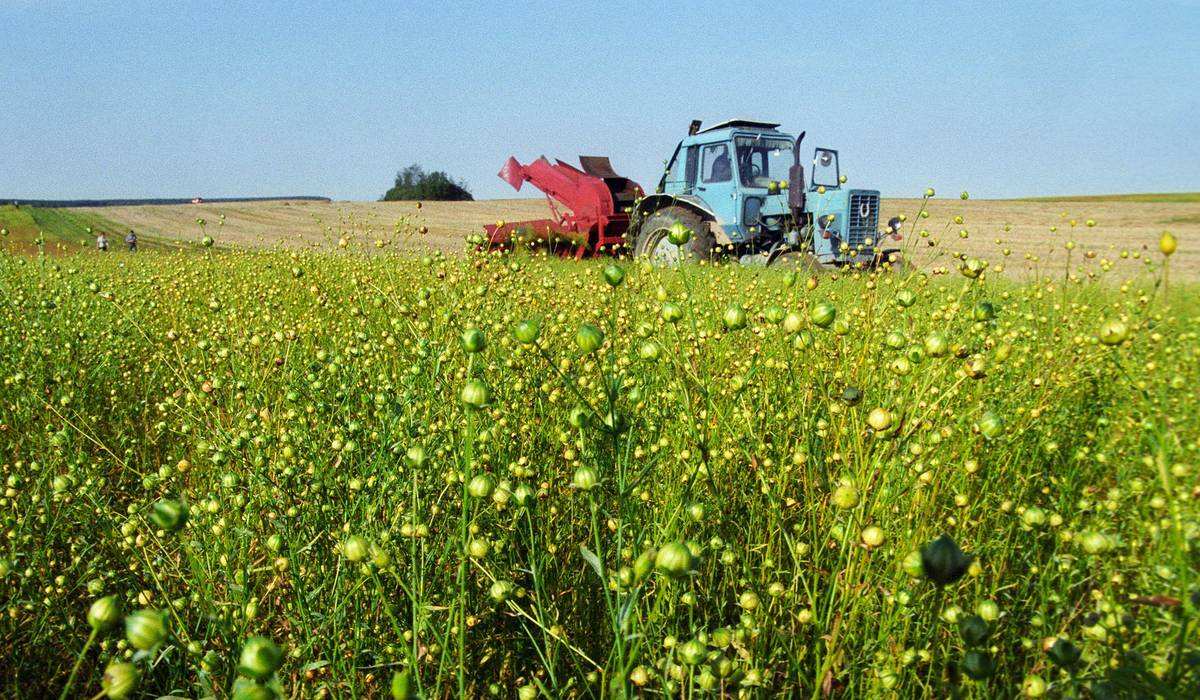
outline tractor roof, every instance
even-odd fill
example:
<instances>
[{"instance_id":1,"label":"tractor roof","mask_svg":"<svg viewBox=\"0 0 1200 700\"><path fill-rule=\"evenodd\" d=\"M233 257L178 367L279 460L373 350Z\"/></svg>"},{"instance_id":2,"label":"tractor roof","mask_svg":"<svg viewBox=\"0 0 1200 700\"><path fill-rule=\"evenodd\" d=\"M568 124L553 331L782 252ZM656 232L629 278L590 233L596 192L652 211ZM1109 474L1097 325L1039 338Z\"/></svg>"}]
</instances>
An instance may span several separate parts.
<instances>
[{"instance_id":1,"label":"tractor roof","mask_svg":"<svg viewBox=\"0 0 1200 700\"><path fill-rule=\"evenodd\" d=\"M775 129L781 125L778 123L772 123L746 119L730 119L701 130L696 133L704 133L729 128L767 129L765 130Z\"/></svg>"}]
</instances>

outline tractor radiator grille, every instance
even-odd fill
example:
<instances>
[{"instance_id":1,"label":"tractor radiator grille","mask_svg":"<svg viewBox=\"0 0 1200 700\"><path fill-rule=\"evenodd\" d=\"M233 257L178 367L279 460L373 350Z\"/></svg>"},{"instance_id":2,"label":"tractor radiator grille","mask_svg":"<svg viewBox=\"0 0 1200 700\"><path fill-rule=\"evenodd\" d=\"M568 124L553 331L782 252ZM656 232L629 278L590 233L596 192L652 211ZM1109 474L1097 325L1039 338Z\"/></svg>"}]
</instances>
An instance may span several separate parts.
<instances>
[{"instance_id":1,"label":"tractor radiator grille","mask_svg":"<svg viewBox=\"0 0 1200 700\"><path fill-rule=\"evenodd\" d=\"M862 245L867 238L875 238L878 230L879 210L879 194L872 192L852 191L849 200L849 222L847 243L852 246Z\"/></svg>"}]
</instances>

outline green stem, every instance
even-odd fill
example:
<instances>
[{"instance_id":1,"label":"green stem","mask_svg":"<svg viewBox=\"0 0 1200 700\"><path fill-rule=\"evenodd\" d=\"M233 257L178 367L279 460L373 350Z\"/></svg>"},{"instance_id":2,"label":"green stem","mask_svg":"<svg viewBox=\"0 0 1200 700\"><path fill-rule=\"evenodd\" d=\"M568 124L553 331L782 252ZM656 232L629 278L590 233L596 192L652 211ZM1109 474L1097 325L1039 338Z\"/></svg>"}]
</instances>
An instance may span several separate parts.
<instances>
[{"instance_id":1,"label":"green stem","mask_svg":"<svg viewBox=\"0 0 1200 700\"><path fill-rule=\"evenodd\" d=\"M96 638L98 631L96 628L92 628L91 632L85 644L79 653L73 666L66 683L58 699L63 700L67 698L83 659L86 653ZM104 695L102 690L101 695Z\"/></svg>"}]
</instances>

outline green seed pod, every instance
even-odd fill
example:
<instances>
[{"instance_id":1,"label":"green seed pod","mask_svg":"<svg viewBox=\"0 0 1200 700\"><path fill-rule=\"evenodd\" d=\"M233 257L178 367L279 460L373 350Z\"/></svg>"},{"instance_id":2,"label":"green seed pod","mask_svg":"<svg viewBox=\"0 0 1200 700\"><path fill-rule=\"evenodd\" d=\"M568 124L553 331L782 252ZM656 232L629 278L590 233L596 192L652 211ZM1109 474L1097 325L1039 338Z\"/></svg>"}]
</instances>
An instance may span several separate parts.
<instances>
[{"instance_id":1,"label":"green seed pod","mask_svg":"<svg viewBox=\"0 0 1200 700\"><path fill-rule=\"evenodd\" d=\"M744 591L739 598L739 606L745 610L751 612L758 608L760 604L760 597L753 591Z\"/></svg>"},{"instance_id":2,"label":"green seed pod","mask_svg":"<svg viewBox=\"0 0 1200 700\"><path fill-rule=\"evenodd\" d=\"M361 536L351 535L344 540L341 547L342 553L345 558L352 563L356 563L364 561L368 556L370 552L370 542Z\"/></svg>"},{"instance_id":3,"label":"green seed pod","mask_svg":"<svg viewBox=\"0 0 1200 700\"><path fill-rule=\"evenodd\" d=\"M393 700L416 700L417 696L412 687L411 672L407 669L393 673L390 690Z\"/></svg>"},{"instance_id":4,"label":"green seed pod","mask_svg":"<svg viewBox=\"0 0 1200 700\"><path fill-rule=\"evenodd\" d=\"M590 354L600 348L604 341L604 333L594 326L589 324L582 324L578 329L575 340L577 348L585 355Z\"/></svg>"},{"instance_id":5,"label":"green seed pod","mask_svg":"<svg viewBox=\"0 0 1200 700\"><path fill-rule=\"evenodd\" d=\"M621 267L615 264L608 264L603 271L603 276L605 280L610 286L615 288L621 284L625 277L625 272Z\"/></svg>"},{"instance_id":6,"label":"green seed pod","mask_svg":"<svg viewBox=\"0 0 1200 700\"><path fill-rule=\"evenodd\" d=\"M574 473L572 481L572 485L575 489L586 492L595 488L598 484L599 478L595 469L588 466L580 466Z\"/></svg>"},{"instance_id":7,"label":"green seed pod","mask_svg":"<svg viewBox=\"0 0 1200 700\"><path fill-rule=\"evenodd\" d=\"M654 560L656 570L661 574L671 578L679 578L685 576L691 571L693 564L693 557L691 552L685 544L678 542L671 542L659 549Z\"/></svg>"},{"instance_id":8,"label":"green seed pod","mask_svg":"<svg viewBox=\"0 0 1200 700\"><path fill-rule=\"evenodd\" d=\"M994 412L989 410L985 412L978 422L978 428L981 434L988 439L995 439L1001 436L1005 431L1005 424L1002 418Z\"/></svg>"},{"instance_id":9,"label":"green seed pod","mask_svg":"<svg viewBox=\"0 0 1200 700\"><path fill-rule=\"evenodd\" d=\"M903 570L911 577L916 578L923 576L924 570L920 551L914 550L908 553L902 563Z\"/></svg>"},{"instance_id":10,"label":"green seed pod","mask_svg":"<svg viewBox=\"0 0 1200 700\"><path fill-rule=\"evenodd\" d=\"M926 577L939 587L948 585L957 581L966 573L971 561L971 557L962 551L954 540L947 535L943 534L936 539L922 546L920 551L923 571Z\"/></svg>"},{"instance_id":11,"label":"green seed pod","mask_svg":"<svg viewBox=\"0 0 1200 700\"><path fill-rule=\"evenodd\" d=\"M165 614L158 610L143 609L130 614L125 619L126 638L135 649L146 651L152 650L162 643L167 637L167 630Z\"/></svg>"},{"instance_id":12,"label":"green seed pod","mask_svg":"<svg viewBox=\"0 0 1200 700\"><path fill-rule=\"evenodd\" d=\"M174 532L183 527L188 517L188 507L179 501L163 499L153 504L149 519L156 527L167 532Z\"/></svg>"},{"instance_id":13,"label":"green seed pod","mask_svg":"<svg viewBox=\"0 0 1200 700\"><path fill-rule=\"evenodd\" d=\"M1161 235L1159 241L1159 248L1164 257L1170 257L1177 249L1177 239L1170 231L1164 231Z\"/></svg>"},{"instance_id":14,"label":"green seed pod","mask_svg":"<svg viewBox=\"0 0 1200 700\"><path fill-rule=\"evenodd\" d=\"M1022 524L1029 528L1034 528L1042 526L1046 521L1046 516L1044 511L1037 507L1028 507L1021 515Z\"/></svg>"},{"instance_id":15,"label":"green seed pod","mask_svg":"<svg viewBox=\"0 0 1200 700\"><path fill-rule=\"evenodd\" d=\"M863 543L867 546L873 548L881 546L886 538L884 531L879 526L867 526L861 531L860 536Z\"/></svg>"},{"instance_id":16,"label":"green seed pod","mask_svg":"<svg viewBox=\"0 0 1200 700\"><path fill-rule=\"evenodd\" d=\"M723 314L722 319L723 324L727 330L735 331L745 327L747 322L747 316L745 311L739 304L735 304L728 307Z\"/></svg>"},{"instance_id":17,"label":"green seed pod","mask_svg":"<svg viewBox=\"0 0 1200 700\"><path fill-rule=\"evenodd\" d=\"M1106 345L1113 346L1119 345L1127 339L1129 335L1128 326L1123 322L1116 319L1111 319L1106 321L1102 324L1098 333L1098 337L1101 342Z\"/></svg>"},{"instance_id":18,"label":"green seed pod","mask_svg":"<svg viewBox=\"0 0 1200 700\"><path fill-rule=\"evenodd\" d=\"M669 242L677 246L682 246L689 242L692 236L692 230L687 227L680 221L676 221L668 228L668 238Z\"/></svg>"},{"instance_id":19,"label":"green seed pod","mask_svg":"<svg viewBox=\"0 0 1200 700\"><path fill-rule=\"evenodd\" d=\"M892 349L899 349L904 347L907 343L907 342L903 334L897 331L890 331L885 337L884 341L886 346Z\"/></svg>"},{"instance_id":20,"label":"green seed pod","mask_svg":"<svg viewBox=\"0 0 1200 700\"><path fill-rule=\"evenodd\" d=\"M276 700L277 695L275 690L268 686L256 683L243 681L238 681L235 685L231 700Z\"/></svg>"},{"instance_id":21,"label":"green seed pod","mask_svg":"<svg viewBox=\"0 0 1200 700\"><path fill-rule=\"evenodd\" d=\"M961 637L968 647L980 647L985 644L991 632L989 625L983 618L977 615L969 615L959 618L959 629Z\"/></svg>"},{"instance_id":22,"label":"green seed pod","mask_svg":"<svg viewBox=\"0 0 1200 700\"><path fill-rule=\"evenodd\" d=\"M1045 680L1037 675L1026 676L1022 684L1022 692L1026 697L1037 698L1044 696L1046 692L1047 686Z\"/></svg>"},{"instance_id":23,"label":"green seed pod","mask_svg":"<svg viewBox=\"0 0 1200 700\"><path fill-rule=\"evenodd\" d=\"M764 311L764 318L769 322L773 324L778 324L782 322L785 317L786 313L784 309L777 305L768 306Z\"/></svg>"},{"instance_id":24,"label":"green seed pod","mask_svg":"<svg viewBox=\"0 0 1200 700\"><path fill-rule=\"evenodd\" d=\"M977 258L968 258L959 268L961 273L966 277L972 279L978 278L987 266L985 262Z\"/></svg>"},{"instance_id":25,"label":"green seed pod","mask_svg":"<svg viewBox=\"0 0 1200 700\"><path fill-rule=\"evenodd\" d=\"M672 302L663 302L660 312L663 319L667 322L672 324L678 322L682 317L683 313L681 307Z\"/></svg>"},{"instance_id":26,"label":"green seed pod","mask_svg":"<svg viewBox=\"0 0 1200 700\"><path fill-rule=\"evenodd\" d=\"M972 316L975 321L985 322L995 319L996 311L994 306L991 302L983 301L975 304L972 311Z\"/></svg>"},{"instance_id":27,"label":"green seed pod","mask_svg":"<svg viewBox=\"0 0 1200 700\"><path fill-rule=\"evenodd\" d=\"M481 499L489 497L492 493L495 487L495 483L491 476L485 473L481 473L474 476L468 483L467 490L471 497Z\"/></svg>"},{"instance_id":28,"label":"green seed pod","mask_svg":"<svg viewBox=\"0 0 1200 700\"><path fill-rule=\"evenodd\" d=\"M526 484L520 484L514 488L512 493L514 502L521 507L530 508L534 505L536 499L536 495L532 488Z\"/></svg>"},{"instance_id":29,"label":"green seed pod","mask_svg":"<svg viewBox=\"0 0 1200 700\"><path fill-rule=\"evenodd\" d=\"M464 351L468 354L475 354L483 351L487 346L486 338L482 331L476 328L469 328L462 333L461 339L461 345Z\"/></svg>"},{"instance_id":30,"label":"green seed pod","mask_svg":"<svg viewBox=\"0 0 1200 700\"><path fill-rule=\"evenodd\" d=\"M683 664L690 666L694 666L701 663L705 660L707 652L706 646L697 640L693 639L681 644L677 649L677 653L678 657Z\"/></svg>"},{"instance_id":31,"label":"green seed pod","mask_svg":"<svg viewBox=\"0 0 1200 700\"><path fill-rule=\"evenodd\" d=\"M105 670L101 680L104 695L112 700L123 700L131 696L140 681L140 671L131 663L111 663Z\"/></svg>"},{"instance_id":32,"label":"green seed pod","mask_svg":"<svg viewBox=\"0 0 1200 700\"><path fill-rule=\"evenodd\" d=\"M1000 615L1000 610L998 604L990 600L983 600L977 605L976 610L977 614L983 619L988 622L992 622L998 619Z\"/></svg>"},{"instance_id":33,"label":"green seed pod","mask_svg":"<svg viewBox=\"0 0 1200 700\"><path fill-rule=\"evenodd\" d=\"M907 289L903 289L896 293L896 300L898 305L905 308L911 307L916 302L916 295L911 291Z\"/></svg>"},{"instance_id":34,"label":"green seed pod","mask_svg":"<svg viewBox=\"0 0 1200 700\"><path fill-rule=\"evenodd\" d=\"M497 580L490 585L489 590L489 597L497 604L507 601L513 594L515 590L515 585L511 581L503 580Z\"/></svg>"},{"instance_id":35,"label":"green seed pod","mask_svg":"<svg viewBox=\"0 0 1200 700\"><path fill-rule=\"evenodd\" d=\"M206 248L211 248L214 244L214 239L209 236L204 236L201 242L202 246Z\"/></svg>"},{"instance_id":36,"label":"green seed pod","mask_svg":"<svg viewBox=\"0 0 1200 700\"><path fill-rule=\"evenodd\" d=\"M1079 538L1082 547L1087 554L1099 554L1105 552L1110 548L1111 544L1110 538L1103 533L1092 531L1085 531Z\"/></svg>"},{"instance_id":37,"label":"green seed pod","mask_svg":"<svg viewBox=\"0 0 1200 700\"><path fill-rule=\"evenodd\" d=\"M115 596L106 596L93 602L87 613L87 620L90 626L98 632L108 630L120 622L122 615L120 600Z\"/></svg>"},{"instance_id":38,"label":"green seed pod","mask_svg":"<svg viewBox=\"0 0 1200 700\"><path fill-rule=\"evenodd\" d=\"M859 494L857 487L851 482L843 480L835 489L831 498L832 503L836 506L843 509L849 509L854 507L858 504Z\"/></svg>"},{"instance_id":39,"label":"green seed pod","mask_svg":"<svg viewBox=\"0 0 1200 700\"><path fill-rule=\"evenodd\" d=\"M804 322L802 316L795 312L788 312L783 320L783 327L785 331L790 334L799 332L803 327Z\"/></svg>"},{"instance_id":40,"label":"green seed pod","mask_svg":"<svg viewBox=\"0 0 1200 700\"><path fill-rule=\"evenodd\" d=\"M490 401L490 392L486 383L479 379L470 379L464 385L461 392L461 400L468 408L479 409L487 406Z\"/></svg>"},{"instance_id":41,"label":"green seed pod","mask_svg":"<svg viewBox=\"0 0 1200 700\"><path fill-rule=\"evenodd\" d=\"M237 669L241 675L259 682L266 682L280 667L283 660L283 652L273 641L265 637L257 636L247 640L242 648Z\"/></svg>"},{"instance_id":42,"label":"green seed pod","mask_svg":"<svg viewBox=\"0 0 1200 700\"><path fill-rule=\"evenodd\" d=\"M656 361L660 356L660 347L654 340L646 340L638 347L638 353L640 358L648 362Z\"/></svg>"},{"instance_id":43,"label":"green seed pod","mask_svg":"<svg viewBox=\"0 0 1200 700\"><path fill-rule=\"evenodd\" d=\"M962 671L970 678L974 680L983 680L992 676L995 671L995 664L990 655L982 651L976 650L969 650L964 655L961 664Z\"/></svg>"},{"instance_id":44,"label":"green seed pod","mask_svg":"<svg viewBox=\"0 0 1200 700\"><path fill-rule=\"evenodd\" d=\"M928 355L935 358L944 356L948 354L950 349L948 342L942 334L938 333L931 333L926 338L924 342L925 350Z\"/></svg>"},{"instance_id":45,"label":"green seed pod","mask_svg":"<svg viewBox=\"0 0 1200 700\"><path fill-rule=\"evenodd\" d=\"M1059 667L1068 670L1075 668L1079 663L1081 656L1081 650L1069 640L1058 638L1054 642L1048 651L1048 655L1053 663Z\"/></svg>"},{"instance_id":46,"label":"green seed pod","mask_svg":"<svg viewBox=\"0 0 1200 700\"><path fill-rule=\"evenodd\" d=\"M891 428L894 424L894 418L892 413L883 407L878 407L871 410L867 417L867 422L870 427L877 432L884 432Z\"/></svg>"},{"instance_id":47,"label":"green seed pod","mask_svg":"<svg viewBox=\"0 0 1200 700\"><path fill-rule=\"evenodd\" d=\"M654 566L656 558L657 552L654 548L649 548L641 553L635 560L633 566L633 571L636 581L644 580L649 574Z\"/></svg>"},{"instance_id":48,"label":"green seed pod","mask_svg":"<svg viewBox=\"0 0 1200 700\"><path fill-rule=\"evenodd\" d=\"M568 414L568 421L574 428L581 429L587 425L589 416L589 411L584 405L575 405Z\"/></svg>"},{"instance_id":49,"label":"green seed pod","mask_svg":"<svg viewBox=\"0 0 1200 700\"><path fill-rule=\"evenodd\" d=\"M540 326L538 321L530 319L521 322L513 329L514 336L521 344L532 344L538 339L540 332Z\"/></svg>"},{"instance_id":50,"label":"green seed pod","mask_svg":"<svg viewBox=\"0 0 1200 700\"><path fill-rule=\"evenodd\" d=\"M841 401L847 405L851 406L856 405L861 401L863 394L861 390L854 386L845 386L841 395Z\"/></svg>"},{"instance_id":51,"label":"green seed pod","mask_svg":"<svg viewBox=\"0 0 1200 700\"><path fill-rule=\"evenodd\" d=\"M828 302L822 302L813 307L810 313L810 319L813 324L823 328L827 328L832 325L837 315L837 310L835 306Z\"/></svg>"},{"instance_id":52,"label":"green seed pod","mask_svg":"<svg viewBox=\"0 0 1200 700\"><path fill-rule=\"evenodd\" d=\"M405 461L410 467L417 468L423 466L426 460L426 456L424 450L421 446L411 446L406 450Z\"/></svg>"}]
</instances>

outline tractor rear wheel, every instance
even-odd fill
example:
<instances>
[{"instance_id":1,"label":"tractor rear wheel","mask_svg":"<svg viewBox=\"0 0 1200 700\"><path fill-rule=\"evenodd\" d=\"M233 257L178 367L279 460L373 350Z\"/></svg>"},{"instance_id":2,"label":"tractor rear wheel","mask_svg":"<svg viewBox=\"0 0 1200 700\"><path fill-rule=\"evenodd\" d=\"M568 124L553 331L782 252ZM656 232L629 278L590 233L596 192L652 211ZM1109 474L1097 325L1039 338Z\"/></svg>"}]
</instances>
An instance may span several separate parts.
<instances>
[{"instance_id":1,"label":"tractor rear wheel","mask_svg":"<svg viewBox=\"0 0 1200 700\"><path fill-rule=\"evenodd\" d=\"M679 206L670 206L653 212L640 225L635 246L635 255L639 257L647 257L653 262L661 264L670 264L680 261L696 261L710 259L716 250L714 237L706 221L696 212L688 208ZM668 239L669 230L677 223L681 224L692 232L690 240L682 246L677 246Z\"/></svg>"}]
</instances>

